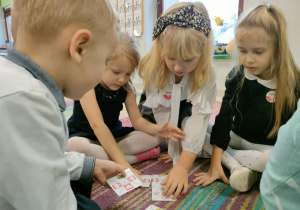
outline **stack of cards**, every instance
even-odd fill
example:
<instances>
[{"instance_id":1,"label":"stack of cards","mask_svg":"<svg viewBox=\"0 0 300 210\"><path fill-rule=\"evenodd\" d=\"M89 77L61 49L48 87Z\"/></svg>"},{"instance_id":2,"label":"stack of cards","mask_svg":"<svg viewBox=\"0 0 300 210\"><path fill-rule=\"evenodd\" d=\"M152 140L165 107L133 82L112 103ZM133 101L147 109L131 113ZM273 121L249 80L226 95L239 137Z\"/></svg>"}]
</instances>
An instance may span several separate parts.
<instances>
[{"instance_id":1,"label":"stack of cards","mask_svg":"<svg viewBox=\"0 0 300 210\"><path fill-rule=\"evenodd\" d=\"M161 184L167 176L168 175L153 175L152 178L152 201L177 201L171 198L173 197L171 196L168 198L167 198L164 196L162 194L164 188Z\"/></svg>"},{"instance_id":2,"label":"stack of cards","mask_svg":"<svg viewBox=\"0 0 300 210\"><path fill-rule=\"evenodd\" d=\"M125 177L120 174L107 180L107 182L116 193L119 197L120 196L140 186L143 187L150 187L151 181L152 183L152 201L177 201L173 199L171 195L168 199L164 196L162 196L162 193L164 188L161 184L167 176L168 175L141 175L142 182L134 175L130 169L126 169L125 171L126 175ZM157 210L162 208L160 208L152 205L147 208L148 209L153 209Z\"/></svg>"},{"instance_id":3,"label":"stack of cards","mask_svg":"<svg viewBox=\"0 0 300 210\"><path fill-rule=\"evenodd\" d=\"M126 169L125 171L126 175L124 178L124 176L120 174L107 180L107 182L116 193L119 197L120 196L142 185L142 182L134 175L130 169Z\"/></svg>"}]
</instances>

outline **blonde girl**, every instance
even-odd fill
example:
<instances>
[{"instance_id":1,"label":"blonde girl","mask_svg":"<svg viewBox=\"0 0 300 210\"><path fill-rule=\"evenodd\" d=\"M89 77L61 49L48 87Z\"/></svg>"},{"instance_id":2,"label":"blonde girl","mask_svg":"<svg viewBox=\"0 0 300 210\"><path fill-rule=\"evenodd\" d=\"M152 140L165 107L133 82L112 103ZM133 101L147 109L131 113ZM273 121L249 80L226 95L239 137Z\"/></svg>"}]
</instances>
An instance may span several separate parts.
<instances>
[{"instance_id":1,"label":"blonde girl","mask_svg":"<svg viewBox=\"0 0 300 210\"><path fill-rule=\"evenodd\" d=\"M288 45L285 17L277 7L270 5L259 5L239 20L235 33L235 45L238 49L239 59L240 63L230 72L229 78L226 82L226 89L221 108L211 132L210 141L213 145L211 165L207 173L198 173L194 181L198 185L206 186L219 178L228 183L222 167L221 162L231 171L230 180L230 184L235 190L243 192L248 191L257 180L257 172L263 172L270 153L277 139L277 134L280 126L284 124L290 119L296 108L296 103L299 97L300 83L300 74L298 69L295 64ZM211 153L211 145L206 142L204 148L209 153Z\"/></svg>"},{"instance_id":2,"label":"blonde girl","mask_svg":"<svg viewBox=\"0 0 300 210\"><path fill-rule=\"evenodd\" d=\"M215 74L211 64L212 50L212 35L210 21L206 8L201 2L195 3L180 3L176 4L166 11L157 21L153 33L154 42L150 52L144 58L141 62L139 70L139 75L145 80L145 92L140 103L140 106L143 117L153 122L161 123L165 121L170 121L170 125L177 126L183 129L187 135L178 142L168 141L168 152L173 161L173 167L162 184L166 186L163 191L163 195L169 196L173 195L174 199L187 192L188 186L188 172L192 165L196 157L200 152L204 141L210 115L212 112L215 101L216 93Z\"/></svg>"},{"instance_id":3,"label":"blonde girl","mask_svg":"<svg viewBox=\"0 0 300 210\"><path fill-rule=\"evenodd\" d=\"M173 139L184 136L184 132L174 126L169 126L167 121L160 125L153 124L143 119L137 106L134 88L130 81L130 77L139 63L140 58L137 45L131 37L125 34L121 34L119 44L115 53L114 57L108 60L106 68L102 76L102 81L93 89L84 95L80 100L74 102L74 107L73 114L68 121L70 138L68 142L67 151L75 151L83 153L89 156L94 156L100 159L110 159L126 168L130 168L138 176L139 172L133 169L130 164L149 159L157 158L160 152L159 146L160 140L154 136ZM123 108L124 102L133 127L123 127L119 118L120 112Z\"/></svg>"}]
</instances>

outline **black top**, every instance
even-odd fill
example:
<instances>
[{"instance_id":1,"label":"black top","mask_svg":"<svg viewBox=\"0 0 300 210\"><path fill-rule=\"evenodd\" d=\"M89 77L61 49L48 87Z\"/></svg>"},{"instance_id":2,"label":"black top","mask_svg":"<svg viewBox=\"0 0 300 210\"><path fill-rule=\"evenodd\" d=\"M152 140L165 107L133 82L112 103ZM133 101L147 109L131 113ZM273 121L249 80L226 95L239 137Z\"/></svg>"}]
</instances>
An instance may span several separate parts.
<instances>
[{"instance_id":1,"label":"black top","mask_svg":"<svg viewBox=\"0 0 300 210\"><path fill-rule=\"evenodd\" d=\"M123 128L120 120L119 119L120 112L123 108L123 104L127 96L127 92L122 86L119 90L115 91L108 90L103 87L99 84L94 88L97 102L102 114L105 123L112 133L114 137L120 137L125 135L129 133L135 129L131 128ZM72 115L68 121L69 133L70 137L77 136L85 137L89 138L93 140L97 140L97 139L85 115L81 105L79 101L74 101L74 107Z\"/></svg>"},{"instance_id":2,"label":"black top","mask_svg":"<svg viewBox=\"0 0 300 210\"><path fill-rule=\"evenodd\" d=\"M266 97L270 90L276 91L264 86L256 80L250 80L244 77L244 67L241 65L241 71L239 71L235 74L235 67L229 74L229 79L225 82L226 90L222 102L220 112L215 119L215 123L212 129L211 138L210 142L225 150L229 144L230 138L230 131L232 131L244 139L255 144L274 145L277 139L277 134L270 138L267 137L275 124L275 103L271 103L267 101ZM281 125L286 123L293 114L286 115L282 114Z\"/></svg>"}]
</instances>

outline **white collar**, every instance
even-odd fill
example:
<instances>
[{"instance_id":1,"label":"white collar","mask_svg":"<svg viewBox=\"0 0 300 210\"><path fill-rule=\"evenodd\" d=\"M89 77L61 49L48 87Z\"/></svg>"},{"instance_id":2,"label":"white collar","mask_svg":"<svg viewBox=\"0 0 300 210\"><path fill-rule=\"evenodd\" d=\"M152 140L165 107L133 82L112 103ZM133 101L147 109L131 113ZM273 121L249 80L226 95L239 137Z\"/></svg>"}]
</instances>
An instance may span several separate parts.
<instances>
[{"instance_id":1,"label":"white collar","mask_svg":"<svg viewBox=\"0 0 300 210\"><path fill-rule=\"evenodd\" d=\"M245 77L250 80L257 80L257 82L266 87L272 89L276 89L276 82L275 84L274 80L264 80L252 74L248 73L247 69L246 71L245 69Z\"/></svg>"}]
</instances>

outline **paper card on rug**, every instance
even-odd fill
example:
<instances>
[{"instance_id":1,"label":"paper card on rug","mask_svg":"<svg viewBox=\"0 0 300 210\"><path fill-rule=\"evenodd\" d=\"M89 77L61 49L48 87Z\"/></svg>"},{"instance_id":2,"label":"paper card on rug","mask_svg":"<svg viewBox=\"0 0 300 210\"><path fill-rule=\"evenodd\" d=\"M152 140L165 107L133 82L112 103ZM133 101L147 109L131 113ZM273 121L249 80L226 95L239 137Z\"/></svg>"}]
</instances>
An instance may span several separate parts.
<instances>
[{"instance_id":1,"label":"paper card on rug","mask_svg":"<svg viewBox=\"0 0 300 210\"><path fill-rule=\"evenodd\" d=\"M161 208L154 205L152 205L148 206L145 210L165 210Z\"/></svg>"},{"instance_id":2,"label":"paper card on rug","mask_svg":"<svg viewBox=\"0 0 300 210\"><path fill-rule=\"evenodd\" d=\"M120 196L142 185L142 183L133 173L130 169L126 169L125 171L126 175L125 178L123 175L119 174L107 180L107 182L116 193L119 197Z\"/></svg>"},{"instance_id":3,"label":"paper card on rug","mask_svg":"<svg viewBox=\"0 0 300 210\"><path fill-rule=\"evenodd\" d=\"M141 179L142 179L142 183L141 187L149 187L151 183L152 177L152 175L140 175Z\"/></svg>"},{"instance_id":4,"label":"paper card on rug","mask_svg":"<svg viewBox=\"0 0 300 210\"><path fill-rule=\"evenodd\" d=\"M162 186L161 184L167 176L168 175L153 175L152 178L152 201L177 201L174 199L172 199L172 195L168 198L162 195L163 190L165 186Z\"/></svg>"}]
</instances>

